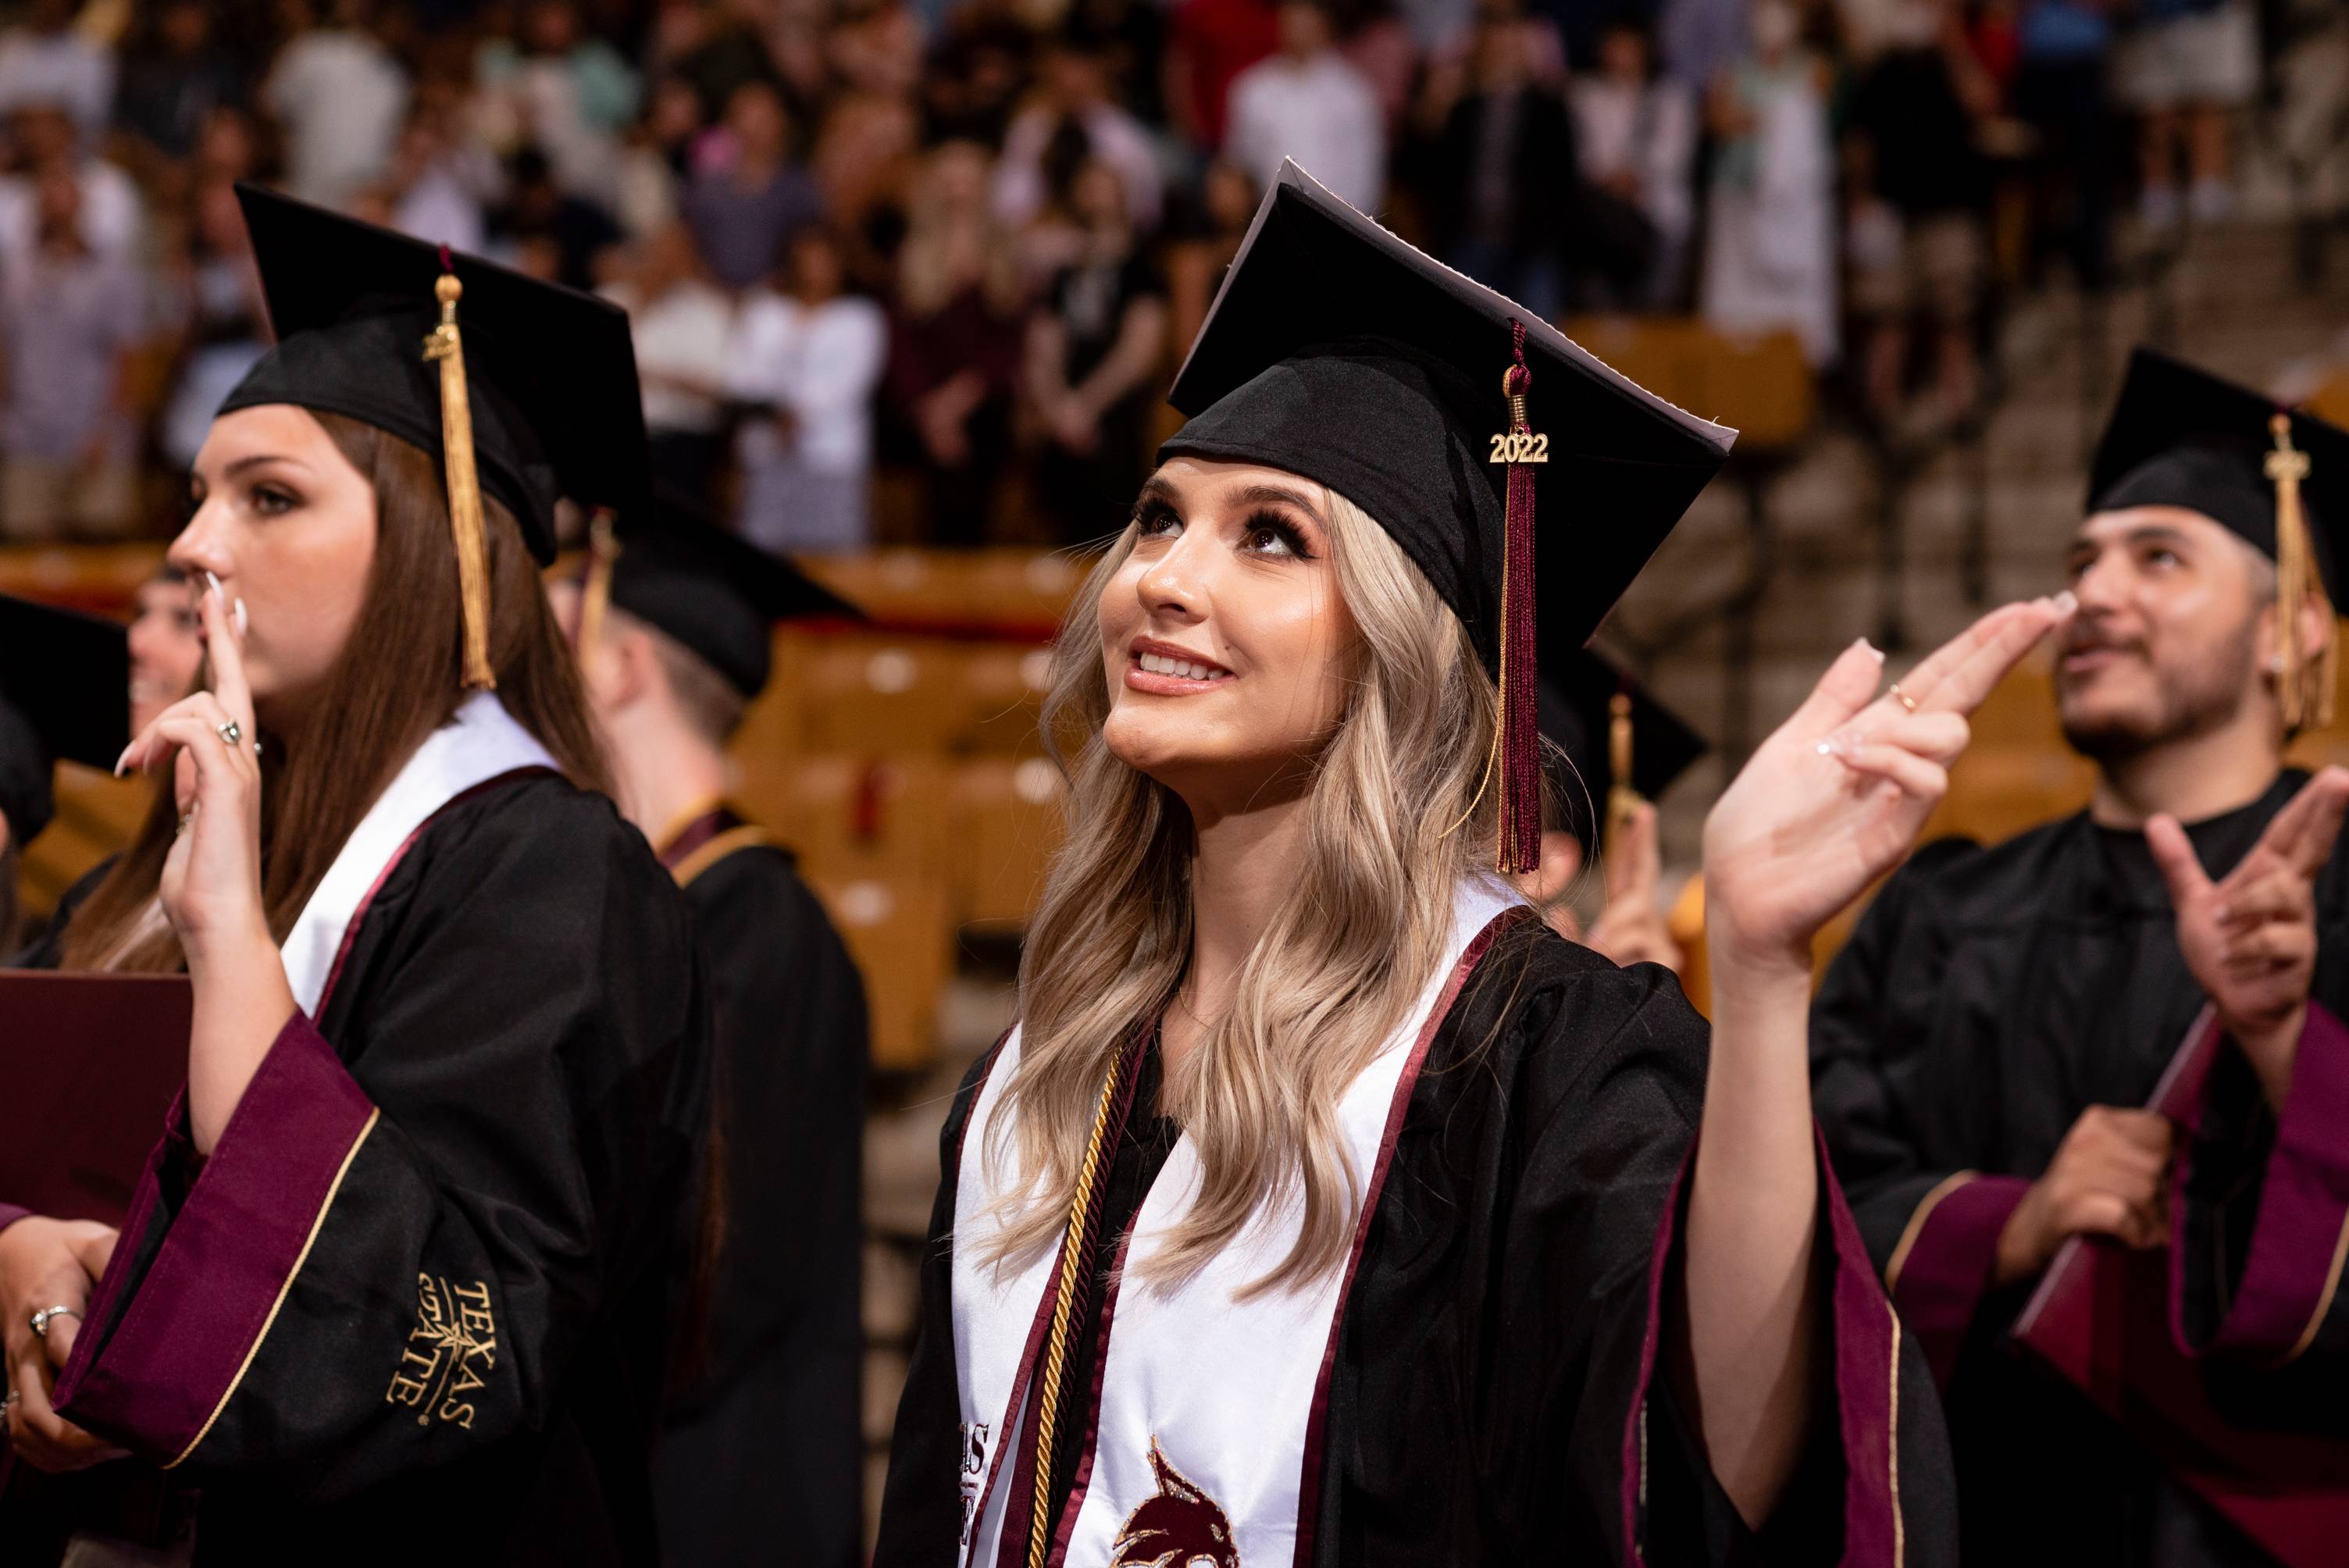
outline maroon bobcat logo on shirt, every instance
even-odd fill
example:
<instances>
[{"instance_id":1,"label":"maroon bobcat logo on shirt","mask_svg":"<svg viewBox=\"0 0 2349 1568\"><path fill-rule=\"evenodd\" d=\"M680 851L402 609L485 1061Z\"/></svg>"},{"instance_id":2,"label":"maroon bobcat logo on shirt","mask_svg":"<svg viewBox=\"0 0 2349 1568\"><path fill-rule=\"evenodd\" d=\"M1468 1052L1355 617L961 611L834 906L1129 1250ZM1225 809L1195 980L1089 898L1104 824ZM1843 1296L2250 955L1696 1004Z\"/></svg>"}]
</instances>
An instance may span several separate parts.
<instances>
[{"instance_id":1,"label":"maroon bobcat logo on shirt","mask_svg":"<svg viewBox=\"0 0 2349 1568\"><path fill-rule=\"evenodd\" d=\"M1110 1568L1185 1568L1200 1562L1211 1568L1241 1568L1229 1521L1216 1501L1167 1463L1154 1438L1148 1456L1160 1490L1137 1506L1119 1531Z\"/></svg>"}]
</instances>

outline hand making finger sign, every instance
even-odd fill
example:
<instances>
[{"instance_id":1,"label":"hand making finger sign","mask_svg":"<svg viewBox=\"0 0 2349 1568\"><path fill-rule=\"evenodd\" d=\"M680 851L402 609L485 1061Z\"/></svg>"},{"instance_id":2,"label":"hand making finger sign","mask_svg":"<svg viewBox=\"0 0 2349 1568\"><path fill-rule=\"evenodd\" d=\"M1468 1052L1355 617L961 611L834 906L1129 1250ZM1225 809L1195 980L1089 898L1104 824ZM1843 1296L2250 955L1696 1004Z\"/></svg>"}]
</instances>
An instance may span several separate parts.
<instances>
[{"instance_id":1,"label":"hand making finger sign","mask_svg":"<svg viewBox=\"0 0 2349 1568\"><path fill-rule=\"evenodd\" d=\"M164 865L158 889L162 907L194 966L207 946L220 940L267 935L261 892L260 848L261 774L253 704L242 658L242 641L224 593L216 583L197 596L212 675L212 690L196 692L160 714L125 749L116 769L146 771L168 761L172 767L180 830Z\"/></svg>"},{"instance_id":2,"label":"hand making finger sign","mask_svg":"<svg viewBox=\"0 0 2349 1568\"><path fill-rule=\"evenodd\" d=\"M2333 766L2308 781L2274 818L2256 845L2230 872L2215 882L2207 874L2184 829L2173 816L2157 816L2146 824L2147 842L2164 876L2176 913L2178 943L2189 969L2213 1005L2222 1023L2258 1072L2272 1104L2282 1105L2303 1021L2317 951L2313 883L2332 856L2349 803L2349 770Z\"/></svg>"},{"instance_id":3,"label":"hand making finger sign","mask_svg":"<svg viewBox=\"0 0 2349 1568\"><path fill-rule=\"evenodd\" d=\"M2066 594L2008 605L1986 614L1879 696L1883 655L1857 643L1832 664L1806 701L1757 750L1711 811L1704 836L1708 927L1716 953L1807 968L1809 942L1817 930L1905 855L1948 786L1947 768L1964 748L1970 735L1967 717L2021 657L2070 614L2074 603Z\"/></svg>"},{"instance_id":4,"label":"hand making finger sign","mask_svg":"<svg viewBox=\"0 0 2349 1568\"><path fill-rule=\"evenodd\" d=\"M1657 899L1661 872L1656 807L1644 801L1632 810L1604 862L1605 905L1585 938L1586 944L1621 965L1651 961L1678 971L1683 957Z\"/></svg>"}]
</instances>

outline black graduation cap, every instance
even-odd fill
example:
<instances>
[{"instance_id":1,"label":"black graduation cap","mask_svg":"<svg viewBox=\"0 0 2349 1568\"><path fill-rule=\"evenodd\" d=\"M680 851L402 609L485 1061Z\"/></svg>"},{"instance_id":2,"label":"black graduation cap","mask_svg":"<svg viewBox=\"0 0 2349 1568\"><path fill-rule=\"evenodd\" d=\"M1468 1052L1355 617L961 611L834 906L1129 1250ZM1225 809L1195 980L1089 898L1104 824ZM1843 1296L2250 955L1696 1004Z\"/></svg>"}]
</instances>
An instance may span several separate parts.
<instances>
[{"instance_id":1,"label":"black graduation cap","mask_svg":"<svg viewBox=\"0 0 2349 1568\"><path fill-rule=\"evenodd\" d=\"M787 620L835 619L863 621L863 613L791 563L741 538L681 492L661 484L649 507L616 515L608 561L608 603L658 629L708 663L748 699L762 692L771 675L771 625Z\"/></svg>"},{"instance_id":2,"label":"black graduation cap","mask_svg":"<svg viewBox=\"0 0 2349 1568\"><path fill-rule=\"evenodd\" d=\"M2278 563L2280 598L2293 603L2313 590L2337 604L2349 559L2349 431L2149 348L2136 348L2118 401L2100 439L2092 467L2088 508L2091 513L2146 506L2173 506L2193 511L2227 528ZM2297 620L2283 619L2285 677L2281 688L2288 725L2329 722L2338 637L2315 657L2297 646Z\"/></svg>"},{"instance_id":3,"label":"black graduation cap","mask_svg":"<svg viewBox=\"0 0 2349 1568\"><path fill-rule=\"evenodd\" d=\"M1503 678L1503 870L1526 870L1538 851L1538 824L1527 820L1537 792L1533 631L1576 646L1585 642L1725 459L1735 432L1680 410L1614 372L1532 313L1415 250L1286 161L1258 209L1169 397L1191 419L1160 449L1161 459L1180 455L1268 464L1330 487L1384 526L1465 625L1487 669ZM1552 570L1532 572L1533 519L1539 517Z\"/></svg>"},{"instance_id":4,"label":"black graduation cap","mask_svg":"<svg viewBox=\"0 0 2349 1568\"><path fill-rule=\"evenodd\" d=\"M1622 785L1642 798L1655 799L1710 749L1706 741L1640 685L1605 658L1587 649L1575 648L1545 662L1538 699L1539 728L1548 745L1544 757L1562 826L1590 849L1597 849L1597 823L1604 821L1612 790ZM1627 779L1616 777L1614 731L1619 703L1630 723L1630 774Z\"/></svg>"},{"instance_id":5,"label":"black graduation cap","mask_svg":"<svg viewBox=\"0 0 2349 1568\"><path fill-rule=\"evenodd\" d=\"M254 249L276 343L223 402L222 412L276 402L344 415L410 441L446 464L441 365L425 356L426 341L443 319L437 291L446 272L462 287L454 313L461 329L462 366L479 487L512 510L542 564L554 558L554 501L562 494L588 506L636 506L643 497L646 443L627 315L612 303L250 185L236 188Z\"/></svg>"},{"instance_id":6,"label":"black graduation cap","mask_svg":"<svg viewBox=\"0 0 2349 1568\"><path fill-rule=\"evenodd\" d=\"M2278 555L2276 485L2266 470L2276 446L2271 419L2284 413L2292 446L2309 458L2309 470L2300 488L2324 581L2336 600L2342 588L2338 570L2349 552L2349 432L2149 348L2136 349L2120 396L2095 451L2089 489L2091 512L2153 505L2179 506L2212 518L2271 558Z\"/></svg>"},{"instance_id":7,"label":"black graduation cap","mask_svg":"<svg viewBox=\"0 0 2349 1568\"><path fill-rule=\"evenodd\" d=\"M127 629L119 624L0 593L0 810L6 811L15 841L28 841L49 820L51 764L60 758L110 769L129 742L129 659Z\"/></svg>"}]
</instances>

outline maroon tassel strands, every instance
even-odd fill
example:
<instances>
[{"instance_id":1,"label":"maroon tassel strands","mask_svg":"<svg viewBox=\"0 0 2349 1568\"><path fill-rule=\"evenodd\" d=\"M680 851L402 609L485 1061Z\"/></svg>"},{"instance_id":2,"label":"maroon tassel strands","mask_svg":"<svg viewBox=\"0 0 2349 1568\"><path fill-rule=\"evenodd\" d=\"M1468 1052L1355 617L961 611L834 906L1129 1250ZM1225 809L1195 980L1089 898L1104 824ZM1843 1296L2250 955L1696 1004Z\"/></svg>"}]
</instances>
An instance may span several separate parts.
<instances>
[{"instance_id":1,"label":"maroon tassel strands","mask_svg":"<svg viewBox=\"0 0 2349 1568\"><path fill-rule=\"evenodd\" d=\"M1533 378L1525 360L1523 323L1512 320L1514 362L1503 376L1509 413L1508 429L1495 440L1493 460L1506 463L1506 537L1500 647L1500 717L1496 742L1502 768L1502 792L1496 870L1506 875L1532 872L1539 864L1541 823L1534 577L1535 464L1547 461L1547 438L1531 432L1525 401Z\"/></svg>"}]
</instances>

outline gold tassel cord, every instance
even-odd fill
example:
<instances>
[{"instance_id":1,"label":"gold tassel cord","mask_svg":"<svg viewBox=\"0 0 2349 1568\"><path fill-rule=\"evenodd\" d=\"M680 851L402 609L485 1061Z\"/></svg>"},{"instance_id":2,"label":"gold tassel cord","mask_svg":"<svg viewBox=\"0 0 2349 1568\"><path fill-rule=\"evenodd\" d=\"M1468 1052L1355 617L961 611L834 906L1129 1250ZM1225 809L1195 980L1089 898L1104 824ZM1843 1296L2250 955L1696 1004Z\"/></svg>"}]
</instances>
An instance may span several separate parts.
<instances>
[{"instance_id":1,"label":"gold tassel cord","mask_svg":"<svg viewBox=\"0 0 2349 1568\"><path fill-rule=\"evenodd\" d=\"M426 339L423 356L440 365L445 472L451 526L457 553L463 618L463 686L468 689L494 689L496 684L489 652L489 573L484 519L477 470L462 344L457 319L457 304L462 294L461 281L452 273L445 273L436 280L435 292L440 306L440 323Z\"/></svg>"},{"instance_id":2,"label":"gold tassel cord","mask_svg":"<svg viewBox=\"0 0 2349 1568\"><path fill-rule=\"evenodd\" d=\"M582 593L580 618L576 644L581 659L594 656L593 651L601 645L609 604L613 575L620 552L611 509L598 508L590 523L589 558Z\"/></svg>"},{"instance_id":3,"label":"gold tassel cord","mask_svg":"<svg viewBox=\"0 0 2349 1568\"><path fill-rule=\"evenodd\" d=\"M1634 762L1631 697L1619 691L1609 701L1609 768L1611 781L1608 795L1606 824L1601 852L1611 860L1638 808L1646 802L1631 785Z\"/></svg>"},{"instance_id":4,"label":"gold tassel cord","mask_svg":"<svg viewBox=\"0 0 2349 1568\"><path fill-rule=\"evenodd\" d=\"M2266 458L2264 471L2276 489L2280 698L2286 727L2291 733L2332 723L2339 656L2339 642L2333 610L2319 573L2301 489L2311 471L2311 459L2292 443L2290 417L2279 411L2269 424L2275 449ZM2302 631L2301 607L2312 599L2320 607L2324 628L2318 647L2307 647Z\"/></svg>"},{"instance_id":5,"label":"gold tassel cord","mask_svg":"<svg viewBox=\"0 0 2349 1568\"><path fill-rule=\"evenodd\" d=\"M1102 1088L1086 1149L1081 1164L1054 1284L1055 1304L1047 1343L1038 1408L1038 1431L1027 1568L1043 1568L1051 1535L1049 1526L1059 1411L1065 1377L1070 1328L1077 1286L1089 1263L1085 1243L1100 1197L1097 1189L1128 1051L1121 1050L1113 1059Z\"/></svg>"}]
</instances>

